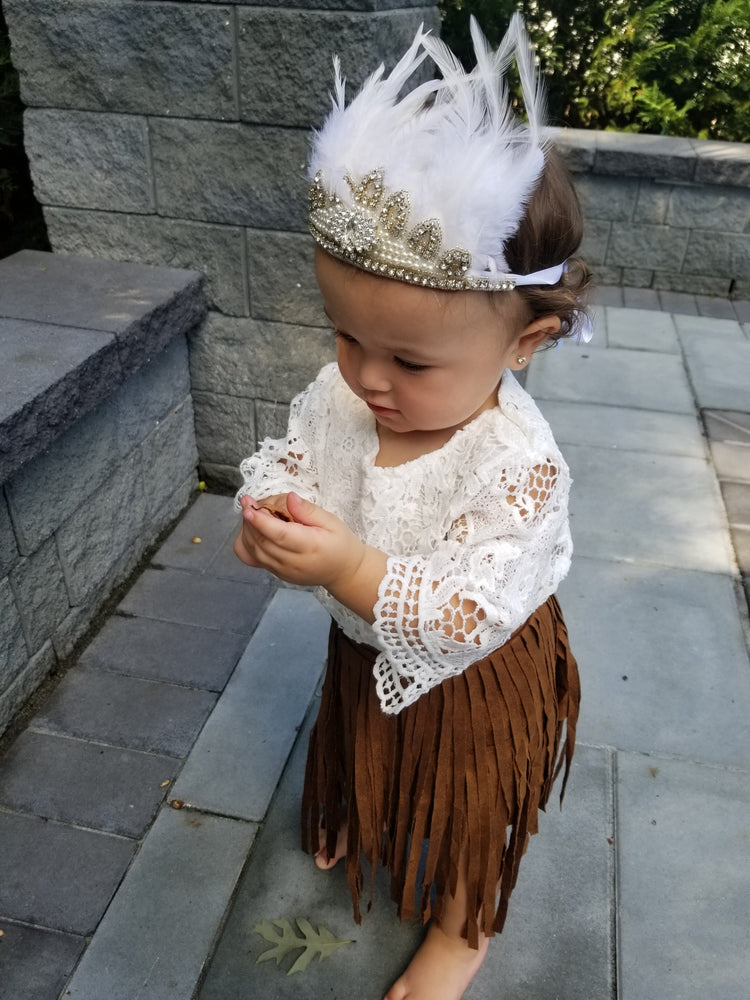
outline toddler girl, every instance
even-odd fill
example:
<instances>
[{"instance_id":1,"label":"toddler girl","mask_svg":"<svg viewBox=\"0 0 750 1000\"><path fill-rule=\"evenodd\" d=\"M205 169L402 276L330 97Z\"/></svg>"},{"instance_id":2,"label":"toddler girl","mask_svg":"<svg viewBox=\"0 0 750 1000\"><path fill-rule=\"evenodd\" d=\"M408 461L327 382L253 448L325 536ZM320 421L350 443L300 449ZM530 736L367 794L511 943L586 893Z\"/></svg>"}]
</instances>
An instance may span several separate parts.
<instances>
[{"instance_id":1,"label":"toddler girl","mask_svg":"<svg viewBox=\"0 0 750 1000\"><path fill-rule=\"evenodd\" d=\"M558 771L572 760L579 684L555 590L570 565L571 545L567 517L569 474L545 421L514 376L541 346L580 331L587 268L573 256L582 236L579 209L568 175L544 141L533 63L521 22L517 17L494 54L472 22L478 67L466 74L441 42L421 32L388 78L380 67L347 107L338 68L334 109L312 144L310 213L318 282L336 340L337 357L292 404L286 440L265 440L259 453L242 463L242 527L234 549L241 560L293 584L314 585L333 618L322 703L309 745L302 809L303 845L322 869L344 861L358 922L364 880L362 860L386 866L400 917L431 918L424 942L385 1000L459 1000L484 959L489 937L502 929L519 864ZM514 54L519 67L529 122L514 120L502 76ZM429 53L443 75L399 96L408 77Z\"/></svg>"}]
</instances>

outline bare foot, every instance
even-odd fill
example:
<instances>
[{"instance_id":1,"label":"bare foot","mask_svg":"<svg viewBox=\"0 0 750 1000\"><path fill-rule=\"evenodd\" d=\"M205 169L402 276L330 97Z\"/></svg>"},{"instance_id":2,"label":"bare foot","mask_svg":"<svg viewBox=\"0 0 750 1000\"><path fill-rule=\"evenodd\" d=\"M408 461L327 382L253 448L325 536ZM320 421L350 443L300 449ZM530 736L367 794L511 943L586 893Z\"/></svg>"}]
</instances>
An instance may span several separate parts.
<instances>
[{"instance_id":1,"label":"bare foot","mask_svg":"<svg viewBox=\"0 0 750 1000\"><path fill-rule=\"evenodd\" d=\"M319 842L320 846L314 857L315 863L318 868L322 870L328 870L334 867L338 860L345 856L347 843L347 827L346 824L338 831L334 856L329 858L326 846L326 830L322 827L319 832Z\"/></svg>"},{"instance_id":2,"label":"bare foot","mask_svg":"<svg viewBox=\"0 0 750 1000\"><path fill-rule=\"evenodd\" d=\"M401 977L395 982L383 1000L460 1000L479 969L486 955L489 940L480 934L479 950L470 949L465 939L448 936L434 921L429 926L425 939Z\"/></svg>"}]
</instances>

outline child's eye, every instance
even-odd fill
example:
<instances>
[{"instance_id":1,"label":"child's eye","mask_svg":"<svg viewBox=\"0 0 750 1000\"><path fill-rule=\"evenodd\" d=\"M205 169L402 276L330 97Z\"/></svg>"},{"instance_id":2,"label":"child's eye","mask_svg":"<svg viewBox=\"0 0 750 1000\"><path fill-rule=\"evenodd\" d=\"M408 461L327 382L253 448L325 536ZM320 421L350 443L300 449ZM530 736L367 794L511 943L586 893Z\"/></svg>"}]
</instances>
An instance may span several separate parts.
<instances>
[{"instance_id":1,"label":"child's eye","mask_svg":"<svg viewBox=\"0 0 750 1000\"><path fill-rule=\"evenodd\" d=\"M334 329L334 334L338 340L340 339L347 343L351 344L355 344L357 340L350 335L338 329Z\"/></svg>"},{"instance_id":2,"label":"child's eye","mask_svg":"<svg viewBox=\"0 0 750 1000\"><path fill-rule=\"evenodd\" d=\"M427 365L410 362L396 356L394 359L397 365L410 372L420 372L426 370L429 366Z\"/></svg>"}]
</instances>

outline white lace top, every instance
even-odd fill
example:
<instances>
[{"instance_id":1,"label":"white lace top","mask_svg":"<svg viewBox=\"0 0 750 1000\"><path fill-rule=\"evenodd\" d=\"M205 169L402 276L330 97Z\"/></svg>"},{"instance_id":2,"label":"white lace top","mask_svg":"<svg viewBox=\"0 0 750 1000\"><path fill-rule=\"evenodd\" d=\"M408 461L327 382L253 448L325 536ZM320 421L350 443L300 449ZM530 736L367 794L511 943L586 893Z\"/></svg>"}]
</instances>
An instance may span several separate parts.
<instances>
[{"instance_id":1,"label":"white lace top","mask_svg":"<svg viewBox=\"0 0 750 1000\"><path fill-rule=\"evenodd\" d=\"M373 413L348 388L334 363L292 402L286 441L265 439L259 452L240 464L245 481L237 496L247 493L257 499L293 490L341 518L360 538L389 555L386 574L380 585L372 626L318 587L317 596L349 637L380 649L373 669L383 712L396 713L428 690L500 646L553 593L569 568L572 547L567 518L569 471L538 408L508 370L502 378L497 407L483 412L439 449L397 467L383 468L375 466L379 445Z\"/></svg>"}]
</instances>

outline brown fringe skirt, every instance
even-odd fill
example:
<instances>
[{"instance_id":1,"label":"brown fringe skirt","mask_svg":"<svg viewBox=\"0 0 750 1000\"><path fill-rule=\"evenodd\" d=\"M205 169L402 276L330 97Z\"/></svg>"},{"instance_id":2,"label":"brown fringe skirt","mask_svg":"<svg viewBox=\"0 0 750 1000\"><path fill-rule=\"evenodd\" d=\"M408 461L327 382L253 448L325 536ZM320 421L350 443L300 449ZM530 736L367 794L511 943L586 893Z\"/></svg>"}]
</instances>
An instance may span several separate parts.
<instances>
[{"instance_id":1,"label":"brown fringe skirt","mask_svg":"<svg viewBox=\"0 0 750 1000\"><path fill-rule=\"evenodd\" d=\"M530 835L538 831L538 809L544 809L557 774L565 765L561 802L574 748L579 699L578 673L557 599L551 596L501 648L433 688L395 716L381 712L372 672L376 650L350 641L334 623L330 635L328 664L319 714L310 737L302 805L302 846L311 855L320 848L320 830L324 828L328 855L334 855L338 830L347 824L346 873L352 895L355 920L361 922L360 901L363 885L362 855L374 871L379 860L391 876L391 893L400 917L440 918L447 893L455 897L461 861L468 897L465 937L476 948L480 931L489 936L502 930L510 897Z\"/></svg>"}]
</instances>

